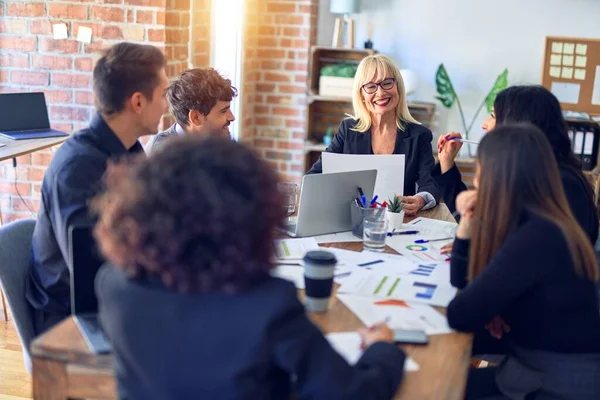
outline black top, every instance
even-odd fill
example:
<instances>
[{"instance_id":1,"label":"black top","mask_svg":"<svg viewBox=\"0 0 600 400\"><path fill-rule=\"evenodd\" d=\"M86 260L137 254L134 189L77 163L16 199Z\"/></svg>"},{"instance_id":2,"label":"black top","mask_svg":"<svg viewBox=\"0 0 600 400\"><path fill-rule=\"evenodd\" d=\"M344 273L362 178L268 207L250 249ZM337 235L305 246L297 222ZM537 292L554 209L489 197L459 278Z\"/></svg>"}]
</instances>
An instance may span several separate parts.
<instances>
[{"instance_id":1,"label":"black top","mask_svg":"<svg viewBox=\"0 0 600 400\"><path fill-rule=\"evenodd\" d=\"M467 284L467 276L470 241L457 239L454 244L451 260L451 283L462 290L448 306L447 315L449 324L453 329L472 332L482 328L495 316L501 316L511 328L508 335L516 345L526 348L565 353L600 353L600 321L597 291L593 282L576 276L568 245L559 227L549 221L533 215L526 215L507 238L491 261L471 283Z\"/></svg>"},{"instance_id":2,"label":"black top","mask_svg":"<svg viewBox=\"0 0 600 400\"><path fill-rule=\"evenodd\" d=\"M297 297L297 291L292 283L276 278L266 278L250 289L235 295L219 293L199 294L182 294L168 290L160 283L128 279L122 271L106 265L96 277L96 290L99 300L100 321L113 346L116 363L116 374L120 398L161 400L212 399L289 399L293 391L298 399L357 399L391 399L402 378L405 355L396 345L380 342L369 347L355 366L349 366L343 358L334 351L324 336L310 321Z\"/></svg>"},{"instance_id":3,"label":"black top","mask_svg":"<svg viewBox=\"0 0 600 400\"><path fill-rule=\"evenodd\" d=\"M573 168L559 165L559 172L568 202L575 217L582 228L590 238L592 244L595 244L598 237L599 229L599 224L597 211L593 199L592 193L590 193L584 180L585 178L576 173ZM445 173L441 174L440 164L436 164L432 174L444 200L451 212L455 213L455 200L459 193L467 189L466 185L462 181L462 176L455 163L452 168Z\"/></svg>"},{"instance_id":4,"label":"black top","mask_svg":"<svg viewBox=\"0 0 600 400\"><path fill-rule=\"evenodd\" d=\"M67 266L68 254L67 244L69 227L76 224L87 225L92 224L92 218L88 213L88 202L102 187L101 180L108 160L129 153L144 152L139 141L130 149L126 149L118 137L113 132L99 114L95 114L89 127L75 134L62 144L56 152L45 174L41 189L41 202L32 242L32 267L26 285L26 297L33 308L47 311L53 314L70 314L70 292L69 271Z\"/></svg>"},{"instance_id":5,"label":"black top","mask_svg":"<svg viewBox=\"0 0 600 400\"><path fill-rule=\"evenodd\" d=\"M397 128L397 136L393 154L405 154L404 196L409 196L419 192L428 192L434 197L435 201L439 201L440 193L431 175L431 171L435 165L431 147L432 135L431 131L422 125L406 122L404 132ZM351 129L357 124L354 119L344 119L340 125L338 131L325 151L334 153L353 154L374 154L371 144L371 130L361 133ZM320 157L307 174L322 173L322 162Z\"/></svg>"}]
</instances>

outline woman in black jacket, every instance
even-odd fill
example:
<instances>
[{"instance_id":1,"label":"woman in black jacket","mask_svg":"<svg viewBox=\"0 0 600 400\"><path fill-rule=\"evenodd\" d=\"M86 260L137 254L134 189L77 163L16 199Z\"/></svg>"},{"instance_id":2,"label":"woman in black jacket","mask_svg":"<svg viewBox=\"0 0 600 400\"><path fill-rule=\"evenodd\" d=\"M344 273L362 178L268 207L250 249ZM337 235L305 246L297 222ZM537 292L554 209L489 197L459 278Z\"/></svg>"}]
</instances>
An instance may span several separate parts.
<instances>
[{"instance_id":1,"label":"woman in black jacket","mask_svg":"<svg viewBox=\"0 0 600 400\"><path fill-rule=\"evenodd\" d=\"M408 109L403 81L398 69L388 57L381 54L365 57L361 62L354 78L353 99L354 115L342 122L326 152L349 154L405 154L405 162L404 187L398 187L398 193L403 193L404 209L407 215L415 215L419 210L433 208L441 198L438 189L431 175L431 171L434 165L434 160L431 149L432 133L413 118ZM322 173L322 162L320 157L307 173Z\"/></svg>"},{"instance_id":2,"label":"woman in black jacket","mask_svg":"<svg viewBox=\"0 0 600 400\"><path fill-rule=\"evenodd\" d=\"M544 87L535 85L510 86L498 94L490 118L484 122L482 128L486 131L510 122L528 122L534 124L545 134L549 141L555 158L558 164L561 180L568 202L575 217L594 245L598 236L598 215L593 199L593 190L582 172L581 164L572 151L565 121L557 98ZM434 178L441 192L443 198L451 212L455 212L455 200L458 194L467 189L454 162L462 143L449 139L462 136L454 132L440 137L438 141L438 152L439 164L435 166L433 173Z\"/></svg>"},{"instance_id":3,"label":"woman in black jacket","mask_svg":"<svg viewBox=\"0 0 600 400\"><path fill-rule=\"evenodd\" d=\"M594 251L584 232L576 222L561 186L558 167L549 144L541 131L532 125L502 125L484 137L479 147L474 183L477 190L462 192L457 201L457 209L461 215L451 259L451 283L461 289L446 311L449 325L456 330L479 333L484 326L499 321L511 329L503 334L507 356L498 367L473 369L470 374L467 389L467 399L560 399L583 400L599 398L600 390L600 314L595 286L599 274Z\"/></svg>"},{"instance_id":4,"label":"woman in black jacket","mask_svg":"<svg viewBox=\"0 0 600 400\"><path fill-rule=\"evenodd\" d=\"M289 399L292 393L299 399L387 400L393 397L402 377L405 355L393 342L392 333L385 324L361 332L366 349L356 366L350 366L332 347L320 331L309 319L292 283L271 276L274 232L285 216L275 172L244 145L219 137L185 137L177 137L134 165L120 165L109 168L106 192L96 202L99 219L95 235L110 264L102 268L96 278L100 320L113 346L120 398L136 400L237 399Z\"/></svg>"}]
</instances>

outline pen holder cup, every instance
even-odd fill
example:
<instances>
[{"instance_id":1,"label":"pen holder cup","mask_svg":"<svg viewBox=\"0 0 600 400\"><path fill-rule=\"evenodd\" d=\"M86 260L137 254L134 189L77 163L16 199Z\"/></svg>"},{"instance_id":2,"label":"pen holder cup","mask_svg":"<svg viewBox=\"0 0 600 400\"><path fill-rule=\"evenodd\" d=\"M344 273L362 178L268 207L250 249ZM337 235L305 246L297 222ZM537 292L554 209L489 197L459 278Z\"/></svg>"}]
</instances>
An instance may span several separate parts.
<instances>
[{"instance_id":1,"label":"pen holder cup","mask_svg":"<svg viewBox=\"0 0 600 400\"><path fill-rule=\"evenodd\" d=\"M387 208L385 207L370 208L362 207L358 207L355 201L352 201L350 206L351 214L352 231L353 235L363 240L363 222L365 219L374 220L385 220Z\"/></svg>"}]
</instances>

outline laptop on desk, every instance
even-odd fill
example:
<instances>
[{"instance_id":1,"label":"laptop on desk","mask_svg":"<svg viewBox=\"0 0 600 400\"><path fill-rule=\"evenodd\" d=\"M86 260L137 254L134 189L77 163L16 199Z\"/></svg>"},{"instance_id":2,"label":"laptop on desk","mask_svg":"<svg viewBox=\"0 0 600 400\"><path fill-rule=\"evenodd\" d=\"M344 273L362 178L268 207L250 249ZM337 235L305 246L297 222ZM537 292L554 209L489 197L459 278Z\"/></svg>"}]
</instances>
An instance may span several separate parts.
<instances>
[{"instance_id":1,"label":"laptop on desk","mask_svg":"<svg viewBox=\"0 0 600 400\"><path fill-rule=\"evenodd\" d=\"M352 228L350 212L350 204L358 195L357 187L361 187L365 195L368 199L372 198L377 174L377 170L366 170L335 173L306 175L303 178L297 216L284 227L286 234L293 237L306 237L348 231Z\"/></svg>"},{"instance_id":2,"label":"laptop on desk","mask_svg":"<svg viewBox=\"0 0 600 400\"><path fill-rule=\"evenodd\" d=\"M104 262L97 251L95 239L93 237L91 226L71 226L69 230L69 249L71 296L71 309L76 323L83 337L91 351L97 354L111 352L111 347L98 321L98 304L94 286L96 274Z\"/></svg>"},{"instance_id":3,"label":"laptop on desk","mask_svg":"<svg viewBox=\"0 0 600 400\"><path fill-rule=\"evenodd\" d=\"M51 129L49 121L47 108L44 93L37 92L35 93L16 93L0 94L0 108L2 116L0 119L0 135L16 140L56 137L68 136L67 133Z\"/></svg>"}]
</instances>

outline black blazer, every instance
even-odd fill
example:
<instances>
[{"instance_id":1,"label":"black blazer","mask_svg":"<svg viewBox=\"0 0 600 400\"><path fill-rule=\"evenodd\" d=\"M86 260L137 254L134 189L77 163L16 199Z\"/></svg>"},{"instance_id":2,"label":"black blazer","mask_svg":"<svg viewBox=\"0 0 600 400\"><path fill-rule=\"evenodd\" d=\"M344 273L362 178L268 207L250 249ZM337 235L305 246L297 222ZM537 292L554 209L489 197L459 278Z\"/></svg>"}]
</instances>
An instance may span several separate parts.
<instances>
[{"instance_id":1,"label":"black blazer","mask_svg":"<svg viewBox=\"0 0 600 400\"><path fill-rule=\"evenodd\" d=\"M429 192L438 203L440 196L439 191L431 175L431 171L434 166L434 160L431 147L432 135L431 131L422 125L406 122L404 132L398 129L395 147L393 154L405 154L404 195L409 196L417 193L416 185L418 185L418 192ZM350 129L356 125L355 120L349 118L342 121L336 134L326 150L327 152L348 154L374 154L371 144L371 130L361 133ZM307 174L322 173L322 162L320 157Z\"/></svg>"},{"instance_id":2,"label":"black blazer","mask_svg":"<svg viewBox=\"0 0 600 400\"><path fill-rule=\"evenodd\" d=\"M592 193L588 187L584 177L579 174L571 167L559 165L559 171L564 190L569 204L574 215L580 225L591 241L592 245L595 245L599 232L599 223L598 216ZM432 172L434 178L443 198L451 213L455 213L455 201L458 194L467 189L466 185L462 182L462 176L455 163L452 168L445 173L441 174L440 164L436 164Z\"/></svg>"},{"instance_id":3,"label":"black blazer","mask_svg":"<svg viewBox=\"0 0 600 400\"><path fill-rule=\"evenodd\" d=\"M122 271L106 265L99 272L96 279L96 290L99 300L100 321L113 346L117 379L120 398L140 400L233 399L289 399L292 392L299 399L374 399L391 399L402 378L405 356L401 349L389 343L377 343L369 347L354 368L348 365L344 359L333 350L324 336L309 320L292 283L276 278L267 278L237 296L220 293L198 294L180 294L167 289L160 283L128 279Z\"/></svg>"}]
</instances>

